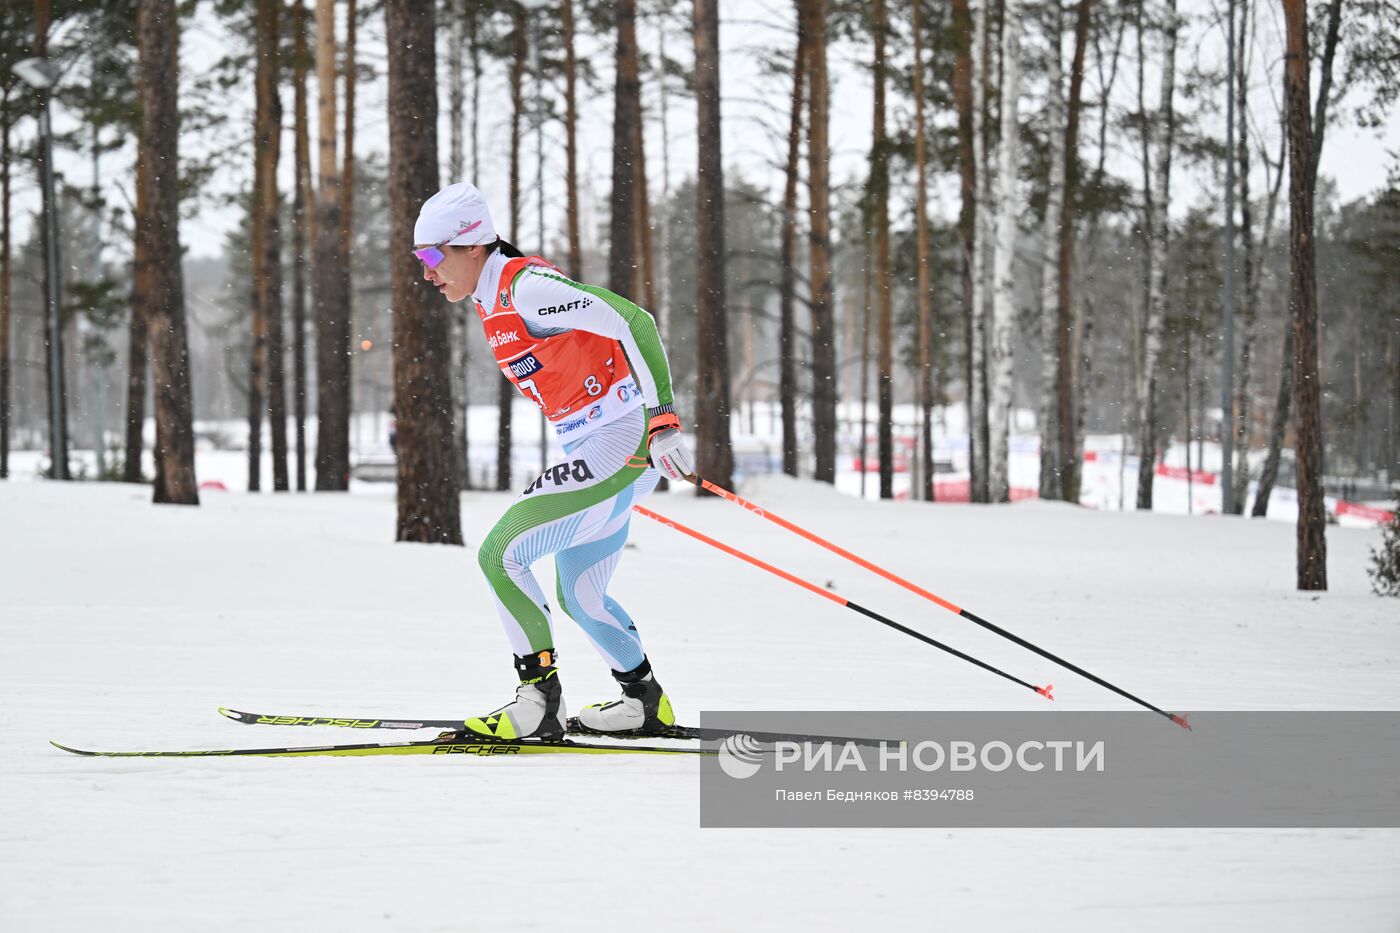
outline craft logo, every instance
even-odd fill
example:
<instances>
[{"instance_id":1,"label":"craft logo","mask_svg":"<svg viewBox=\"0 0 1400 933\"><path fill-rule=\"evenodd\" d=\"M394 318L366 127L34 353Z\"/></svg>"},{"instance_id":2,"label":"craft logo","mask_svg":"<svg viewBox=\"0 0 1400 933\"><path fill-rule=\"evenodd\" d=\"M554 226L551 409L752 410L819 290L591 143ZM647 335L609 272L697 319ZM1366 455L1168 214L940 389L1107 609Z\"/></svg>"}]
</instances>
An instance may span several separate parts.
<instances>
[{"instance_id":1,"label":"craft logo","mask_svg":"<svg viewBox=\"0 0 1400 933\"><path fill-rule=\"evenodd\" d=\"M533 353L527 353L525 356L508 364L511 374L517 379L523 379L536 373L543 369L542 364Z\"/></svg>"},{"instance_id":2,"label":"craft logo","mask_svg":"<svg viewBox=\"0 0 1400 933\"><path fill-rule=\"evenodd\" d=\"M763 750L760 744L750 735L743 733L737 733L726 738L719 748L717 757L721 768L730 778L745 779L754 775L761 767Z\"/></svg>"},{"instance_id":3,"label":"craft logo","mask_svg":"<svg viewBox=\"0 0 1400 933\"><path fill-rule=\"evenodd\" d=\"M494 349L509 343L516 342L521 340L518 331L511 331L493 335L488 338L489 345Z\"/></svg>"},{"instance_id":4,"label":"craft logo","mask_svg":"<svg viewBox=\"0 0 1400 933\"><path fill-rule=\"evenodd\" d=\"M583 299L564 303L556 306L549 306L540 308L537 313L540 316L557 314L589 307L592 303L592 299Z\"/></svg>"}]
</instances>

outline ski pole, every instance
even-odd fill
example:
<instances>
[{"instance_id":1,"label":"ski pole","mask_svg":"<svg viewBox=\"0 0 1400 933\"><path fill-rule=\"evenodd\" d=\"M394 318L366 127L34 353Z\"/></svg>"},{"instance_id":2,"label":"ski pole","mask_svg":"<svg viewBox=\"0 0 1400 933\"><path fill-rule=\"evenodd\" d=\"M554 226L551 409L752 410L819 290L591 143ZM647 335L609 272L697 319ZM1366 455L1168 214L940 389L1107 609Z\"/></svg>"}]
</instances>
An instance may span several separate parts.
<instances>
[{"instance_id":1,"label":"ski pole","mask_svg":"<svg viewBox=\"0 0 1400 933\"><path fill-rule=\"evenodd\" d=\"M662 524L714 547L827 599L975 665L1052 700L1053 684L1040 687L1027 682L976 658L962 652L830 591L752 556L640 505L634 505L633 510Z\"/></svg>"},{"instance_id":2,"label":"ski pole","mask_svg":"<svg viewBox=\"0 0 1400 933\"><path fill-rule=\"evenodd\" d=\"M727 490L697 476L691 480L696 485L831 551L884 578L903 587L972 622L1044 657L1170 720L1183 728L1190 729L1186 716L1172 714L1128 692L1057 655L998 626L902 577L887 570Z\"/></svg>"}]
</instances>

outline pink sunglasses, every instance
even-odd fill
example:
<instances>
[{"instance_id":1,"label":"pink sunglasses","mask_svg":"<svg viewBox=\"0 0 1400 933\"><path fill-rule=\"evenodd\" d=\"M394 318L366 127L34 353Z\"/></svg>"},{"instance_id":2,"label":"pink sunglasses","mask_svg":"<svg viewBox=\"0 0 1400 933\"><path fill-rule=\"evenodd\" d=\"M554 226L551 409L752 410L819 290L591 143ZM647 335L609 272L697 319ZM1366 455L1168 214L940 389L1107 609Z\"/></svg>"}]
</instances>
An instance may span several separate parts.
<instances>
[{"instance_id":1,"label":"pink sunglasses","mask_svg":"<svg viewBox=\"0 0 1400 933\"><path fill-rule=\"evenodd\" d=\"M482 220L478 220L468 225L463 227L450 236L432 246L413 250L415 257L424 264L427 269L434 270L446 258L442 248L452 240L465 233L470 232L480 226Z\"/></svg>"}]
</instances>

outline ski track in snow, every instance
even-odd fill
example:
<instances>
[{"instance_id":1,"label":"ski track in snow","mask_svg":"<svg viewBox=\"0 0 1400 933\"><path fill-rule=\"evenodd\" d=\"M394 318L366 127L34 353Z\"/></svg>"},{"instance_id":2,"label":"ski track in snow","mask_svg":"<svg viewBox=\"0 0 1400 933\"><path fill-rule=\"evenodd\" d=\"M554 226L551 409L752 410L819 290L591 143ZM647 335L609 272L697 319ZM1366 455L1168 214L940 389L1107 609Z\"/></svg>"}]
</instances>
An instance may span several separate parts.
<instances>
[{"instance_id":1,"label":"ski track in snow","mask_svg":"<svg viewBox=\"0 0 1400 933\"><path fill-rule=\"evenodd\" d=\"M393 544L393 495L284 496L205 493L201 509L152 508L146 487L1 483L0 491L0 927L6 931L603 929L640 923L654 929L917 929L1398 931L1400 923L1400 830L699 830L695 761L643 758L102 760L71 757L46 741L109 749L254 746L407 739L418 734L248 727L217 716L219 705L274 712L444 717L485 712L506 700L515 679L472 549ZM863 503L812 484L765 476L740 492L1168 709L1395 709L1400 698L1400 621L1395 602L1369 596L1363 567L1376 530L1328 529L1330 593L1293 591L1293 528L1282 523L1100 512L1035 502L1006 507ZM639 517L612 592L637 620L661 679L688 722L703 709L1037 709L1045 701ZM1120 699L724 502L657 495L647 504L1034 682L1055 682L1056 709L1123 709ZM611 696L615 686L576 627L562 617L555 628L569 707ZM474 492L462 496L467 544L480 541L509 497ZM552 593L549 561L535 568Z\"/></svg>"}]
</instances>

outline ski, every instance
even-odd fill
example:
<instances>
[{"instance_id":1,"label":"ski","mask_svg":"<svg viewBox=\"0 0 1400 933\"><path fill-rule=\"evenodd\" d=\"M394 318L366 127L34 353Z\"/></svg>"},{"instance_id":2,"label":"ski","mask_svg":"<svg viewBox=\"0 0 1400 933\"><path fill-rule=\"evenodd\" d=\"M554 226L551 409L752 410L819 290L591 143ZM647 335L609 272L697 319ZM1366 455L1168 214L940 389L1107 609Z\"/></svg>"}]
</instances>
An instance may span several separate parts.
<instances>
[{"instance_id":1,"label":"ski","mask_svg":"<svg viewBox=\"0 0 1400 933\"><path fill-rule=\"evenodd\" d=\"M608 732L592 729L584 725L574 716L566 721L567 732L572 735L594 736L633 740L648 739L672 739L723 742L740 731L760 744L770 744L778 742L822 744L827 743L880 747L886 744L900 745L901 741L861 737L831 736L812 734L754 731L673 725L660 732L637 730L622 732Z\"/></svg>"},{"instance_id":2,"label":"ski","mask_svg":"<svg viewBox=\"0 0 1400 933\"><path fill-rule=\"evenodd\" d=\"M218 712L231 720L246 724L337 727L341 728L414 730L425 729L461 729L464 720L430 719L388 719L361 717L262 714L221 707ZM573 717L567 720L566 727L569 734L631 740L654 740L663 739L697 741L722 741L734 734L736 730L673 725L662 732L631 731L627 732L606 732L590 729ZM769 732L747 732L755 741L769 744L777 742L856 744L879 747L885 744L898 744L897 740Z\"/></svg>"},{"instance_id":3,"label":"ski","mask_svg":"<svg viewBox=\"0 0 1400 933\"><path fill-rule=\"evenodd\" d=\"M395 755L465 755L488 757L527 754L618 754L705 755L714 753L704 749L584 743L567 740L558 742L503 741L443 742L426 741L380 744L353 744L318 746L205 750L161 750L97 751L74 748L52 740L50 744L63 751L86 757L152 758L238 757L384 756Z\"/></svg>"},{"instance_id":4,"label":"ski","mask_svg":"<svg viewBox=\"0 0 1400 933\"><path fill-rule=\"evenodd\" d=\"M324 726L361 729L420 730L425 729L455 730L463 727L464 719L387 719L360 717L288 715L261 714L220 707L219 713L232 720L246 724L282 725L291 726Z\"/></svg>"}]
</instances>

